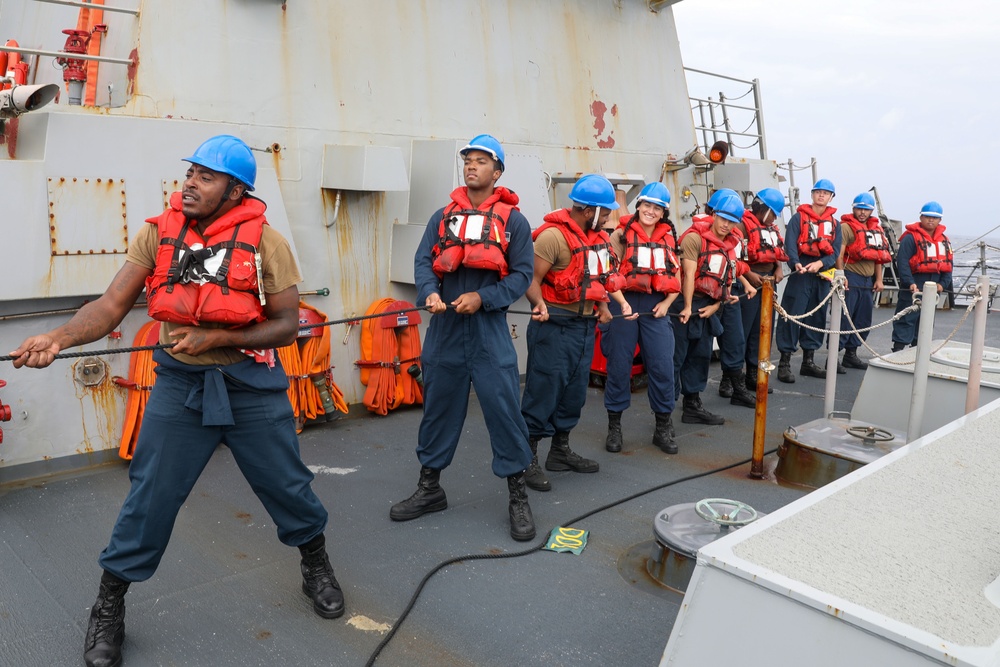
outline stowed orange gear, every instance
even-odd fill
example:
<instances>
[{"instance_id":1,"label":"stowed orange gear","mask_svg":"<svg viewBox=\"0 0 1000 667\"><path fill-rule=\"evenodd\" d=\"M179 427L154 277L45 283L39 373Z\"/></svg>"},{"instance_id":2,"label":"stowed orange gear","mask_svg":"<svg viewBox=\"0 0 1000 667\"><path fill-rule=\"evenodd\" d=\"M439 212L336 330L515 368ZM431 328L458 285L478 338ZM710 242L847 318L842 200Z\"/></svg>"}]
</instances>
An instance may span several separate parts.
<instances>
[{"instance_id":1,"label":"stowed orange gear","mask_svg":"<svg viewBox=\"0 0 1000 667\"><path fill-rule=\"evenodd\" d=\"M367 386L363 402L369 411L383 415L403 404L422 404L422 387L409 372L410 366L415 364L419 369L421 348L418 325L421 319L416 311L402 314L367 319L362 322L361 347L361 359L354 363L360 368L361 382ZM365 315L375 315L379 313L414 308L411 303L385 298L372 303Z\"/></svg>"},{"instance_id":2,"label":"stowed orange gear","mask_svg":"<svg viewBox=\"0 0 1000 667\"><path fill-rule=\"evenodd\" d=\"M119 457L131 461L139 434L145 408L151 389L155 382L155 368L157 364L153 359L153 350L144 350L131 352L129 374L127 379L115 378L115 382L129 390L119 449ZM134 340L134 347L152 346L158 344L160 323L156 321L149 321L140 328Z\"/></svg>"},{"instance_id":3,"label":"stowed orange gear","mask_svg":"<svg viewBox=\"0 0 1000 667\"><path fill-rule=\"evenodd\" d=\"M303 424L324 414L328 420L332 418L335 410L346 414L349 410L341 390L334 381L330 361L330 331L328 326L308 326L326 321L327 315L304 301L299 301L300 325L299 336L295 342L278 349L278 354L289 380L288 395L296 417L297 431L301 432Z\"/></svg>"}]
</instances>

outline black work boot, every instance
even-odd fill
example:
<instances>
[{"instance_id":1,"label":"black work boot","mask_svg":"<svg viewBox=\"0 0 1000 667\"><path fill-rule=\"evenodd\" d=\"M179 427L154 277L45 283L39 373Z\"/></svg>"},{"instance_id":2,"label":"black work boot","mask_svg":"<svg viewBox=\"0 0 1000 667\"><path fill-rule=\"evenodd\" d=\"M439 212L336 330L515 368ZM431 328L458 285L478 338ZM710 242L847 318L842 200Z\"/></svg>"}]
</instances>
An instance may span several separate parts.
<instances>
[{"instance_id":1,"label":"black work boot","mask_svg":"<svg viewBox=\"0 0 1000 667\"><path fill-rule=\"evenodd\" d=\"M906 344L905 343L899 342L894 341L893 344L892 348L892 352L896 352L901 351L906 348Z\"/></svg>"},{"instance_id":2,"label":"black work boot","mask_svg":"<svg viewBox=\"0 0 1000 667\"><path fill-rule=\"evenodd\" d=\"M584 458L571 450L569 446L569 432L557 432L552 438L549 453L546 460L545 469L551 471L571 471L583 473L593 473L599 471L599 465L596 461Z\"/></svg>"},{"instance_id":3,"label":"black work boot","mask_svg":"<svg viewBox=\"0 0 1000 667\"><path fill-rule=\"evenodd\" d=\"M749 367L745 375L745 386L749 392L751 392L756 398L757 382L757 375L758 371L756 367ZM768 387L768 394L771 394L775 391L769 382Z\"/></svg>"},{"instance_id":4,"label":"black work boot","mask_svg":"<svg viewBox=\"0 0 1000 667\"><path fill-rule=\"evenodd\" d=\"M794 383L796 380L796 376L791 372L790 367L791 353L781 352L778 368L778 380L784 383Z\"/></svg>"},{"instance_id":5,"label":"black work boot","mask_svg":"<svg viewBox=\"0 0 1000 667\"><path fill-rule=\"evenodd\" d=\"M728 371L723 370L723 374L720 381L718 393L721 397L728 398L732 397L734 389L731 376Z\"/></svg>"},{"instance_id":6,"label":"black work boot","mask_svg":"<svg viewBox=\"0 0 1000 667\"><path fill-rule=\"evenodd\" d=\"M125 614L124 597L128 590L130 584L105 571L101 579L97 600L91 610L85 641L84 661L87 667L117 667L123 663L121 649L125 634L124 618Z\"/></svg>"},{"instance_id":7,"label":"black work boot","mask_svg":"<svg viewBox=\"0 0 1000 667\"><path fill-rule=\"evenodd\" d=\"M325 548L325 536L320 534L305 545L299 546L301 557L300 569L303 577L302 592L312 600L315 613L324 618L333 619L342 616L345 610L344 597L339 584L336 579Z\"/></svg>"},{"instance_id":8,"label":"black work boot","mask_svg":"<svg viewBox=\"0 0 1000 667\"><path fill-rule=\"evenodd\" d=\"M527 500L525 477L522 472L507 478L509 497L510 534L513 539L519 541L526 541L534 539L536 533L531 510Z\"/></svg>"},{"instance_id":9,"label":"black work boot","mask_svg":"<svg viewBox=\"0 0 1000 667\"><path fill-rule=\"evenodd\" d=\"M803 350L803 360L800 367L800 374L821 379L826 379L826 370L814 363L814 358L815 350Z\"/></svg>"},{"instance_id":10,"label":"black work boot","mask_svg":"<svg viewBox=\"0 0 1000 667\"><path fill-rule=\"evenodd\" d=\"M608 452L616 453L622 451L623 440L621 428L621 422L622 412L615 412L608 409L608 431L605 446Z\"/></svg>"},{"instance_id":11,"label":"black work boot","mask_svg":"<svg viewBox=\"0 0 1000 667\"><path fill-rule=\"evenodd\" d=\"M848 348L845 352L842 363L843 367L861 370L866 370L869 364L858 356L856 348Z\"/></svg>"},{"instance_id":12,"label":"black work boot","mask_svg":"<svg viewBox=\"0 0 1000 667\"><path fill-rule=\"evenodd\" d=\"M529 467L525 470L524 474L526 485L530 488L537 491L545 492L551 490L551 485L538 462L537 454L538 438L529 438L529 444L532 454L532 459Z\"/></svg>"},{"instance_id":13,"label":"black work boot","mask_svg":"<svg viewBox=\"0 0 1000 667\"><path fill-rule=\"evenodd\" d=\"M752 393L746 388L743 376L742 371L726 371L730 375L730 379L733 389L730 404L752 408L756 408L756 388Z\"/></svg>"},{"instance_id":14,"label":"black work boot","mask_svg":"<svg viewBox=\"0 0 1000 667\"><path fill-rule=\"evenodd\" d=\"M390 511L390 518L395 521L405 521L417 518L426 513L443 510L447 508L446 494L439 484L440 471L422 466L417 491L407 499L393 505Z\"/></svg>"},{"instance_id":15,"label":"black work boot","mask_svg":"<svg viewBox=\"0 0 1000 667\"><path fill-rule=\"evenodd\" d=\"M709 425L721 425L725 423L724 417L708 412L704 407L701 401L699 394L684 395L683 401L682 423L701 423Z\"/></svg>"},{"instance_id":16,"label":"black work boot","mask_svg":"<svg viewBox=\"0 0 1000 667\"><path fill-rule=\"evenodd\" d=\"M670 413L655 413L656 424L652 440L652 444L668 454L678 454L678 449L675 440L675 434Z\"/></svg>"}]
</instances>

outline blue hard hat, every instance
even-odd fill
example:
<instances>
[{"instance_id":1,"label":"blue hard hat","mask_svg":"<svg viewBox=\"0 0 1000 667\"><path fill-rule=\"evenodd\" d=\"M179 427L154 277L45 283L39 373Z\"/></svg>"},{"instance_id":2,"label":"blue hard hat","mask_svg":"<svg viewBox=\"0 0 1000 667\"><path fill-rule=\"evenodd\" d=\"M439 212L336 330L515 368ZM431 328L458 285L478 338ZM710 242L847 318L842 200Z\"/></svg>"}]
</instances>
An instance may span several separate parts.
<instances>
[{"instance_id":1,"label":"blue hard hat","mask_svg":"<svg viewBox=\"0 0 1000 667\"><path fill-rule=\"evenodd\" d=\"M828 179L820 179L812 186L812 191L821 190L828 191L835 195L836 193L835 187L833 183Z\"/></svg>"},{"instance_id":2,"label":"blue hard hat","mask_svg":"<svg viewBox=\"0 0 1000 667\"><path fill-rule=\"evenodd\" d=\"M785 201L784 197L780 191L774 188L766 188L759 191L755 196L774 212L775 216L780 216L785 205Z\"/></svg>"},{"instance_id":3,"label":"blue hard hat","mask_svg":"<svg viewBox=\"0 0 1000 667\"><path fill-rule=\"evenodd\" d=\"M599 174L588 174L583 176L575 183L570 192L569 199L578 204L585 206L593 206L613 210L618 209L619 205L615 198L615 188L607 178Z\"/></svg>"},{"instance_id":4,"label":"blue hard hat","mask_svg":"<svg viewBox=\"0 0 1000 667\"><path fill-rule=\"evenodd\" d=\"M248 145L239 138L229 135L218 135L207 140L198 147L192 156L182 160L228 175L243 184L249 191L253 191L257 172L256 161Z\"/></svg>"},{"instance_id":5,"label":"blue hard hat","mask_svg":"<svg viewBox=\"0 0 1000 667\"><path fill-rule=\"evenodd\" d=\"M920 212L920 216L934 217L939 218L943 217L943 208L937 201L931 201L924 204Z\"/></svg>"},{"instance_id":6,"label":"blue hard hat","mask_svg":"<svg viewBox=\"0 0 1000 667\"><path fill-rule=\"evenodd\" d=\"M858 195L853 201L852 208L867 210L874 210L875 206L874 196L869 193L865 192Z\"/></svg>"},{"instance_id":7,"label":"blue hard hat","mask_svg":"<svg viewBox=\"0 0 1000 667\"><path fill-rule=\"evenodd\" d=\"M659 182L654 182L646 185L641 191L636 200L637 204L644 201L657 205L668 210L671 199L670 193L667 187L663 184Z\"/></svg>"},{"instance_id":8,"label":"blue hard hat","mask_svg":"<svg viewBox=\"0 0 1000 667\"><path fill-rule=\"evenodd\" d=\"M716 206L712 208L716 214L734 223L741 223L745 211L743 203L738 195L734 193L731 194L727 193L721 196L716 203Z\"/></svg>"},{"instance_id":9,"label":"blue hard hat","mask_svg":"<svg viewBox=\"0 0 1000 667\"><path fill-rule=\"evenodd\" d=\"M720 188L722 189L715 190L706 203L705 206L716 211L718 202L724 197L730 195L738 197L738 195L734 190L726 188Z\"/></svg>"},{"instance_id":10,"label":"blue hard hat","mask_svg":"<svg viewBox=\"0 0 1000 667\"><path fill-rule=\"evenodd\" d=\"M471 150L477 150L485 152L491 155L499 163L501 172L504 170L505 155L502 147L499 141L489 134L481 134L472 138L459 152L463 157Z\"/></svg>"}]
</instances>

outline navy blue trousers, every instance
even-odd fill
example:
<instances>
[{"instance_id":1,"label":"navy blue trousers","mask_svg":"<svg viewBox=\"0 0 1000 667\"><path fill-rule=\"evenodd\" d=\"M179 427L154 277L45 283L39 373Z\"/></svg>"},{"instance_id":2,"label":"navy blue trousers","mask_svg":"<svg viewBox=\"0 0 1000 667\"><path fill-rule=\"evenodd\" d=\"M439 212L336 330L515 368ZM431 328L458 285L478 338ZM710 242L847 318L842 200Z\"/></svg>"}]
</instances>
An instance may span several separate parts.
<instances>
[{"instance_id":1,"label":"navy blue trousers","mask_svg":"<svg viewBox=\"0 0 1000 667\"><path fill-rule=\"evenodd\" d=\"M788 278L781 302L782 308L791 315L800 315L813 309L825 298L831 287L830 282L813 274L803 274L793 273ZM777 325L777 347L781 353L794 353L799 346L804 350L818 350L822 345L825 334L801 327L790 320L779 318ZM826 308L821 308L802 322L820 329L826 329Z\"/></svg>"},{"instance_id":2,"label":"navy blue trousers","mask_svg":"<svg viewBox=\"0 0 1000 667\"><path fill-rule=\"evenodd\" d=\"M746 337L743 325L742 306L746 299L744 298L745 290L741 282L735 281L731 289L732 295L741 297L741 301L735 304L724 303L718 312L723 330L722 334L718 337L720 365L723 371L739 371L743 369L746 353Z\"/></svg>"},{"instance_id":3,"label":"navy blue trousers","mask_svg":"<svg viewBox=\"0 0 1000 667\"><path fill-rule=\"evenodd\" d=\"M713 339L722 333L722 327L717 313L706 319L697 316L698 309L710 304L711 300L699 298L696 294L692 304L692 315L686 324L682 324L679 320L672 318L675 338L674 364L675 384L675 395L692 395L701 393L707 386ZM671 307L671 312L679 312L683 306L679 297Z\"/></svg>"},{"instance_id":4,"label":"navy blue trousers","mask_svg":"<svg viewBox=\"0 0 1000 667\"><path fill-rule=\"evenodd\" d=\"M863 276L849 271L845 271L848 287L845 296L845 304L856 329L871 327L874 304L874 294L872 289L874 285L874 276ZM869 332L865 331L858 334L840 334L840 348L846 350L856 350L868 336ZM852 327L845 316L841 312L839 329L844 332Z\"/></svg>"},{"instance_id":5,"label":"navy blue trousers","mask_svg":"<svg viewBox=\"0 0 1000 667\"><path fill-rule=\"evenodd\" d=\"M674 353L674 336L669 317L656 318L651 315L644 315L633 321L617 318L602 327L601 349L607 360L607 379L605 384L604 401L607 411L623 412L629 408L631 399L631 373L636 345L639 345L648 379L648 397L652 410L657 413L672 413L675 405L673 357ZM623 293L634 313L649 313L664 298L660 293L648 294L628 291ZM613 315L621 315L621 308L613 300L608 306Z\"/></svg>"},{"instance_id":6,"label":"navy blue trousers","mask_svg":"<svg viewBox=\"0 0 1000 667\"><path fill-rule=\"evenodd\" d=\"M129 473L131 487L114 528L109 544L99 557L100 566L126 582L144 581L152 576L164 555L178 512L219 443L229 446L237 465L275 523L279 540L290 546L301 546L324 531L329 515L310 487L313 475L300 458L293 411L285 391L256 391L227 380L228 398L235 424L230 426L203 426L203 411L185 405L202 381L202 375L157 367L157 381L149 397Z\"/></svg>"},{"instance_id":7,"label":"navy blue trousers","mask_svg":"<svg viewBox=\"0 0 1000 667\"><path fill-rule=\"evenodd\" d=\"M489 434L493 456L492 471L498 477L505 478L523 471L530 465L532 456L528 443L528 432L519 408L520 386L516 354L507 325L506 312L496 311L462 315L450 310L432 317L422 350L424 413L419 429L417 455L422 466L438 470L446 468L454 457L467 414L470 386L475 388Z\"/></svg>"},{"instance_id":8,"label":"navy blue trousers","mask_svg":"<svg viewBox=\"0 0 1000 667\"><path fill-rule=\"evenodd\" d=\"M543 322L531 320L527 328L527 343L528 353L525 384L520 409L532 438L547 438L558 432L570 432L578 423L586 398L595 337L594 320L590 318L566 317L560 313Z\"/></svg>"}]
</instances>

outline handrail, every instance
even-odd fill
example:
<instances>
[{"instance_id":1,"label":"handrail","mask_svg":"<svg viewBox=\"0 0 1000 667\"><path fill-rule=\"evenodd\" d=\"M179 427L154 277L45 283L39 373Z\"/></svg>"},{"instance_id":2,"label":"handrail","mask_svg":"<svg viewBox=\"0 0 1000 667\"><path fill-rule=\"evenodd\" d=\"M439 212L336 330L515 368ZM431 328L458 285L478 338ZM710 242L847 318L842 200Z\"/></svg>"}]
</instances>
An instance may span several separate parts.
<instances>
[{"instance_id":1,"label":"handrail","mask_svg":"<svg viewBox=\"0 0 1000 667\"><path fill-rule=\"evenodd\" d=\"M36 55L77 60L89 60L131 66L135 64L134 60L84 54L80 53L71 53L63 51L50 51L35 49L27 49L0 45L0 51L32 55ZM41 1L49 1L47 0L38 0Z\"/></svg>"},{"instance_id":2,"label":"handrail","mask_svg":"<svg viewBox=\"0 0 1000 667\"><path fill-rule=\"evenodd\" d=\"M134 9L95 4L90 2L84 2L73 0L35 0L38 2L43 2L90 9L98 9L105 11L131 14L138 17L139 9Z\"/></svg>"},{"instance_id":3,"label":"handrail","mask_svg":"<svg viewBox=\"0 0 1000 667\"><path fill-rule=\"evenodd\" d=\"M743 104L732 104L725 92L720 91L718 99L688 96L693 104L691 108L693 119L700 120L700 125L696 120L694 130L702 134L702 149L707 153L711 144L715 143L722 134L732 150L737 148L747 149L757 144L760 159L767 159L766 141L763 126L763 112L761 100L759 79L748 80L690 67L683 67L684 71L749 85L750 89L734 99L740 99L751 93L754 107ZM754 116L743 132L733 131L729 111L749 112ZM739 146L733 143L733 137L749 137L757 140L748 146ZM716 111L721 112L721 122L716 121ZM750 132L755 126L757 131Z\"/></svg>"}]
</instances>

